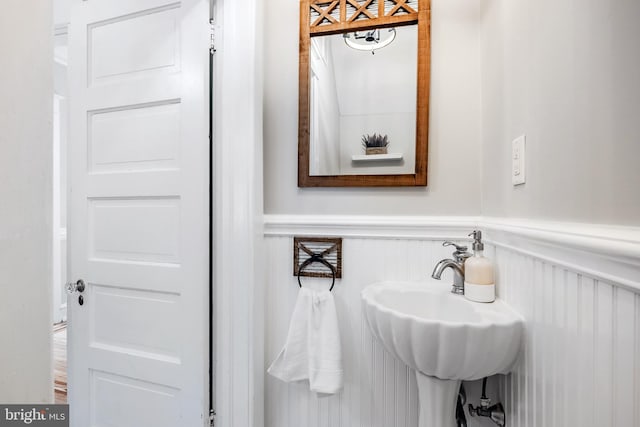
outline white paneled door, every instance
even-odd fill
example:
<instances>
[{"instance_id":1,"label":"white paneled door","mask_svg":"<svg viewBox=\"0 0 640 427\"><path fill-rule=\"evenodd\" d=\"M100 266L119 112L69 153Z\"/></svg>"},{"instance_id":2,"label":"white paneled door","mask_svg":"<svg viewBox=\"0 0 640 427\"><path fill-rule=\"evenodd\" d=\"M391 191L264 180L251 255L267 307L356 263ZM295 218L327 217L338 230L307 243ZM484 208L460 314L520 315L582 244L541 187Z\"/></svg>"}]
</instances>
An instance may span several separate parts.
<instances>
[{"instance_id":1,"label":"white paneled door","mask_svg":"<svg viewBox=\"0 0 640 427\"><path fill-rule=\"evenodd\" d=\"M184 0L176 3L165 0L74 0L69 40L70 56L69 74L71 114L69 224L69 279L85 281L85 289L69 295L69 394L72 427L194 427L208 424L209 359L208 355L209 183L208 102L209 8L207 0Z\"/></svg>"}]
</instances>

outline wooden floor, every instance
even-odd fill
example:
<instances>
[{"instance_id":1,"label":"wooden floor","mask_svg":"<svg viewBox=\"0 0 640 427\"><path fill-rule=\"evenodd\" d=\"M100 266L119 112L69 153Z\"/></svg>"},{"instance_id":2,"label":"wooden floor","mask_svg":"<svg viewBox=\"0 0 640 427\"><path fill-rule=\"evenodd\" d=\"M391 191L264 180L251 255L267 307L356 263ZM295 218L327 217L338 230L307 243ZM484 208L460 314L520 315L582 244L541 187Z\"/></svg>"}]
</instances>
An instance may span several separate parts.
<instances>
[{"instance_id":1,"label":"wooden floor","mask_svg":"<svg viewBox=\"0 0 640 427\"><path fill-rule=\"evenodd\" d=\"M54 358L54 381L55 403L60 404L67 403L67 352L66 348L67 344L67 332L66 323L62 323L54 325L53 332L54 350L53 348Z\"/></svg>"}]
</instances>

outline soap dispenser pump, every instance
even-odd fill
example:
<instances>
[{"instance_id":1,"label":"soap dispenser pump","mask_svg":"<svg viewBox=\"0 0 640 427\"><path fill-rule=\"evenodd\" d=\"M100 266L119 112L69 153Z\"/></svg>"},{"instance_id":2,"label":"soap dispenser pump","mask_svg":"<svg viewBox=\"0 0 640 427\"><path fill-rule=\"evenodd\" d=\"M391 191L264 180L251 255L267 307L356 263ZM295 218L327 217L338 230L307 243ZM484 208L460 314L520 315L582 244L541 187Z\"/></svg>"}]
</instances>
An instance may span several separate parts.
<instances>
[{"instance_id":1,"label":"soap dispenser pump","mask_svg":"<svg viewBox=\"0 0 640 427\"><path fill-rule=\"evenodd\" d=\"M483 255L484 245L482 241L482 231L476 230L468 235L474 237L473 248L474 255L465 261L465 297L471 301L488 303L495 300L494 266L490 260Z\"/></svg>"}]
</instances>

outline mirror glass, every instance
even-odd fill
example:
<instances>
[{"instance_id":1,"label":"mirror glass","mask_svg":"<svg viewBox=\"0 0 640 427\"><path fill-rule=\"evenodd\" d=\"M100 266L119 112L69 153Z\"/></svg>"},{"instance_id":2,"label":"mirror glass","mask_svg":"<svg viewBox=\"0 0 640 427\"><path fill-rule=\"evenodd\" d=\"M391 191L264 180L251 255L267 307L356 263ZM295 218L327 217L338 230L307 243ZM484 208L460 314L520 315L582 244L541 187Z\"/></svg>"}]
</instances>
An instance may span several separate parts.
<instances>
[{"instance_id":1,"label":"mirror glass","mask_svg":"<svg viewBox=\"0 0 640 427\"><path fill-rule=\"evenodd\" d=\"M416 162L416 121L418 57L418 25L411 25L311 37L309 55L309 176L414 174Z\"/></svg>"}]
</instances>

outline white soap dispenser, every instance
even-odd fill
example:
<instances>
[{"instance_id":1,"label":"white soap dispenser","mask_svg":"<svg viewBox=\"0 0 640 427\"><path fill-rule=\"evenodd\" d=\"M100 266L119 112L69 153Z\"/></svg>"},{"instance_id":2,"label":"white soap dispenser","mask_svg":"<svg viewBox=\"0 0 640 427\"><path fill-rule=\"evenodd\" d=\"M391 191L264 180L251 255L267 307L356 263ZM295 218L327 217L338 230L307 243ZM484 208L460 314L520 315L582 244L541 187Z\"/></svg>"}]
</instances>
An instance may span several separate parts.
<instances>
[{"instance_id":1,"label":"white soap dispenser","mask_svg":"<svg viewBox=\"0 0 640 427\"><path fill-rule=\"evenodd\" d=\"M472 301L486 303L493 302L495 298L494 267L491 261L483 256L484 245L482 242L482 231L476 230L469 235L474 237L473 247L474 255L465 261L465 290L464 294L466 298Z\"/></svg>"}]
</instances>

